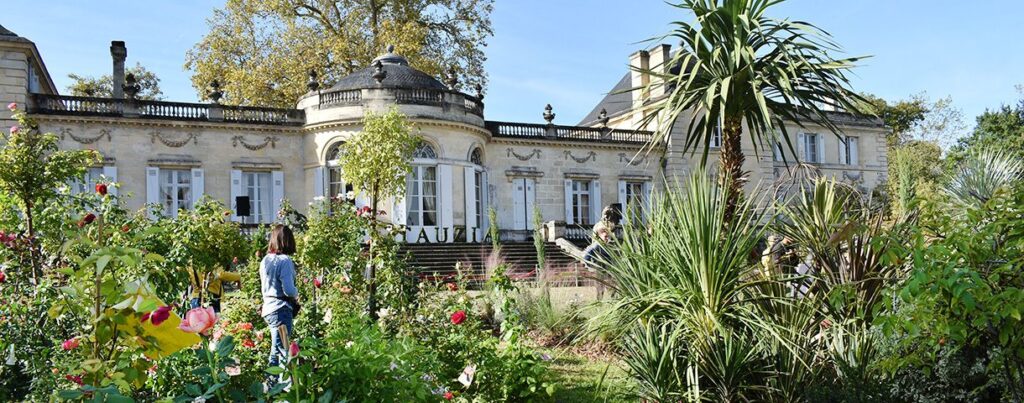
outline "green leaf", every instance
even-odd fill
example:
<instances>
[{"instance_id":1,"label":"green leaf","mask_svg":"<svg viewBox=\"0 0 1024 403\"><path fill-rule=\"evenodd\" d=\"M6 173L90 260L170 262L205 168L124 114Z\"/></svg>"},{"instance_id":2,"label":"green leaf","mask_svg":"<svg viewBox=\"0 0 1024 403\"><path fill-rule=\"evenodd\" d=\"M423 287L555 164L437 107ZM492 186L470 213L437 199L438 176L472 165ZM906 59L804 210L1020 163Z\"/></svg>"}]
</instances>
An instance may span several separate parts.
<instances>
[{"instance_id":1,"label":"green leaf","mask_svg":"<svg viewBox=\"0 0 1024 403\"><path fill-rule=\"evenodd\" d=\"M190 395L191 396L197 397L202 395L202 392L199 386L195 384L188 384L185 389L186 393Z\"/></svg>"},{"instance_id":2,"label":"green leaf","mask_svg":"<svg viewBox=\"0 0 1024 403\"><path fill-rule=\"evenodd\" d=\"M84 394L81 390L62 390L57 393L58 397L64 400L76 400L82 397Z\"/></svg>"},{"instance_id":3,"label":"green leaf","mask_svg":"<svg viewBox=\"0 0 1024 403\"><path fill-rule=\"evenodd\" d=\"M112 255L102 255L97 259L96 264L96 274L98 275L102 274L105 268L112 259Z\"/></svg>"},{"instance_id":4,"label":"green leaf","mask_svg":"<svg viewBox=\"0 0 1024 403\"><path fill-rule=\"evenodd\" d=\"M265 372L268 374L273 375L279 375L285 372L285 370L283 367L275 366L276 367L271 367L267 368Z\"/></svg>"}]
</instances>

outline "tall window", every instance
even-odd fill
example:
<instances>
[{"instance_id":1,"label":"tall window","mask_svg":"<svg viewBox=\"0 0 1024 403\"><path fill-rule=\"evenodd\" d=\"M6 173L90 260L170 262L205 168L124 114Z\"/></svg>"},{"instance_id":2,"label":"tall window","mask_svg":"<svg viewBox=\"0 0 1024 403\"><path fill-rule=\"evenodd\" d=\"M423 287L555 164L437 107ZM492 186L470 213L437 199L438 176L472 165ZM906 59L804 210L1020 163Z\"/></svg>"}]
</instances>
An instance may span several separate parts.
<instances>
[{"instance_id":1,"label":"tall window","mask_svg":"<svg viewBox=\"0 0 1024 403\"><path fill-rule=\"evenodd\" d=\"M103 167L91 167L86 170L83 180L76 180L71 183L71 194L86 193L94 191L96 184L100 182L103 174Z\"/></svg>"},{"instance_id":2,"label":"tall window","mask_svg":"<svg viewBox=\"0 0 1024 403\"><path fill-rule=\"evenodd\" d=\"M573 180L571 189L573 222L582 225L590 225L590 182L585 180Z\"/></svg>"},{"instance_id":3,"label":"tall window","mask_svg":"<svg viewBox=\"0 0 1024 403\"><path fill-rule=\"evenodd\" d=\"M436 152L432 146L428 142L422 141L418 147L414 150L413 155L414 158L437 159Z\"/></svg>"},{"instance_id":4,"label":"tall window","mask_svg":"<svg viewBox=\"0 0 1024 403\"><path fill-rule=\"evenodd\" d=\"M624 213L630 214L630 221L635 224L641 223L642 221L644 206L644 182L626 182L626 205L621 207L625 210Z\"/></svg>"},{"instance_id":5,"label":"tall window","mask_svg":"<svg viewBox=\"0 0 1024 403\"><path fill-rule=\"evenodd\" d=\"M710 148L721 148L722 142L722 131L720 126L716 125L714 129L712 137L710 143Z\"/></svg>"},{"instance_id":6,"label":"tall window","mask_svg":"<svg viewBox=\"0 0 1024 403\"><path fill-rule=\"evenodd\" d=\"M353 190L352 185L345 183L342 177L342 169L339 165L340 156L343 151L343 143L339 143L332 146L328 154L327 167L327 186L326 193L328 197L345 197L347 193Z\"/></svg>"},{"instance_id":7,"label":"tall window","mask_svg":"<svg viewBox=\"0 0 1024 403\"><path fill-rule=\"evenodd\" d=\"M176 217L179 210L192 208L191 202L192 198L191 191L191 170L160 169L160 199L164 209L164 216L171 217Z\"/></svg>"},{"instance_id":8,"label":"tall window","mask_svg":"<svg viewBox=\"0 0 1024 403\"><path fill-rule=\"evenodd\" d=\"M413 167L407 187L407 226L437 226L437 183L436 166L428 166L418 165Z\"/></svg>"},{"instance_id":9,"label":"tall window","mask_svg":"<svg viewBox=\"0 0 1024 403\"><path fill-rule=\"evenodd\" d=\"M475 216L476 214L475 221L477 223L477 227L483 227L483 219L484 215L483 210L483 198L484 194L483 183L483 172L479 169L474 171ZM470 154L470 162L478 166L482 167L482 150L478 147L472 150Z\"/></svg>"},{"instance_id":10,"label":"tall window","mask_svg":"<svg viewBox=\"0 0 1024 403\"><path fill-rule=\"evenodd\" d=\"M858 156L858 137L846 137L845 143L841 145L844 149L844 160L843 162L847 165L859 165Z\"/></svg>"},{"instance_id":11,"label":"tall window","mask_svg":"<svg viewBox=\"0 0 1024 403\"><path fill-rule=\"evenodd\" d=\"M817 163L823 162L819 151L819 143L820 139L817 134L807 133L803 135L804 141L803 148L804 146L804 154L806 162Z\"/></svg>"},{"instance_id":12,"label":"tall window","mask_svg":"<svg viewBox=\"0 0 1024 403\"><path fill-rule=\"evenodd\" d=\"M271 190L271 172L242 172L242 183L245 193L249 198L251 215L254 223L267 223L273 221L272 201Z\"/></svg>"}]
</instances>

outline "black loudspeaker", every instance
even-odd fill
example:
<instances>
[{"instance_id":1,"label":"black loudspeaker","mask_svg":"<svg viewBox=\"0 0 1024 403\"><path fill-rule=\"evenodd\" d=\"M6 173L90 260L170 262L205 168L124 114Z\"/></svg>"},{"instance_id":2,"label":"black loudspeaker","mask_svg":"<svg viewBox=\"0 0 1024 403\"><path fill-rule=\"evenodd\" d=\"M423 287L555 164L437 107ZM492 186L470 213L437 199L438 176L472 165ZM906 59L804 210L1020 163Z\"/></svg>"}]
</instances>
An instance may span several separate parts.
<instances>
[{"instance_id":1,"label":"black loudspeaker","mask_svg":"<svg viewBox=\"0 0 1024 403\"><path fill-rule=\"evenodd\" d=\"M237 196L235 199L235 204L236 216L243 217L248 217L251 215L250 204L250 198L247 196Z\"/></svg>"}]
</instances>

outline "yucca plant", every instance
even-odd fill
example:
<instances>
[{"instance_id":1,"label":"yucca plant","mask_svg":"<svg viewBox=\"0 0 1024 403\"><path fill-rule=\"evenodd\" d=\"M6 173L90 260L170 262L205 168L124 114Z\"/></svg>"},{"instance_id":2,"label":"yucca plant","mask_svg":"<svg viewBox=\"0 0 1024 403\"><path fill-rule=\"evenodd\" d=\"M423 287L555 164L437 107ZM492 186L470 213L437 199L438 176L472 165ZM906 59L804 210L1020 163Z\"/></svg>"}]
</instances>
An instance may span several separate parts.
<instances>
[{"instance_id":1,"label":"yucca plant","mask_svg":"<svg viewBox=\"0 0 1024 403\"><path fill-rule=\"evenodd\" d=\"M702 400L725 401L744 401L763 400L775 392L767 386L777 372L768 356L772 348L795 351L788 338L797 331L781 329L772 316L765 316L761 305L782 301L788 297L758 294L755 289L780 280L760 275L757 264L758 244L765 230L763 217L751 200L740 201L731 222L725 221L729 190L713 183L702 171L697 171L683 185L668 191L654 204L659 207L649 215L649 229L627 226L618 247L612 250L607 272L615 296L612 308L593 319L597 324L623 332L623 357L638 383L641 396L654 401Z\"/></svg>"},{"instance_id":2,"label":"yucca plant","mask_svg":"<svg viewBox=\"0 0 1024 403\"><path fill-rule=\"evenodd\" d=\"M985 203L993 197L998 189L1007 187L1024 178L1024 162L1003 151L995 150L983 150L970 155L959 167L944 190L954 204L976 206Z\"/></svg>"}]
</instances>

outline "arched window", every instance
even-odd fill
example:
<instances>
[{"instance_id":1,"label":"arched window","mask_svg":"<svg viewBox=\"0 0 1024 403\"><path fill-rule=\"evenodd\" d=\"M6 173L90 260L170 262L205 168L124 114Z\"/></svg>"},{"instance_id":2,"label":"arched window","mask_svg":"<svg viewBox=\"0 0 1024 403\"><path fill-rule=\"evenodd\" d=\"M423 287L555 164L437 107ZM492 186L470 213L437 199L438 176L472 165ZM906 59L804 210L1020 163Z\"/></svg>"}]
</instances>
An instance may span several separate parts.
<instances>
[{"instance_id":1,"label":"arched window","mask_svg":"<svg viewBox=\"0 0 1024 403\"><path fill-rule=\"evenodd\" d=\"M327 167L328 171L327 186L327 197L345 197L345 194L353 190L352 185L345 183L342 177L342 168L339 164L340 157L344 151L344 142L338 142L330 147L327 154Z\"/></svg>"},{"instance_id":2,"label":"arched window","mask_svg":"<svg viewBox=\"0 0 1024 403\"><path fill-rule=\"evenodd\" d=\"M483 158L482 151L478 146L471 151L470 156L470 162L477 165L483 165L482 160Z\"/></svg>"},{"instance_id":3,"label":"arched window","mask_svg":"<svg viewBox=\"0 0 1024 403\"><path fill-rule=\"evenodd\" d=\"M414 150L413 155L414 158L434 159L438 158L436 152L432 145L426 142L421 142L419 146Z\"/></svg>"}]
</instances>

